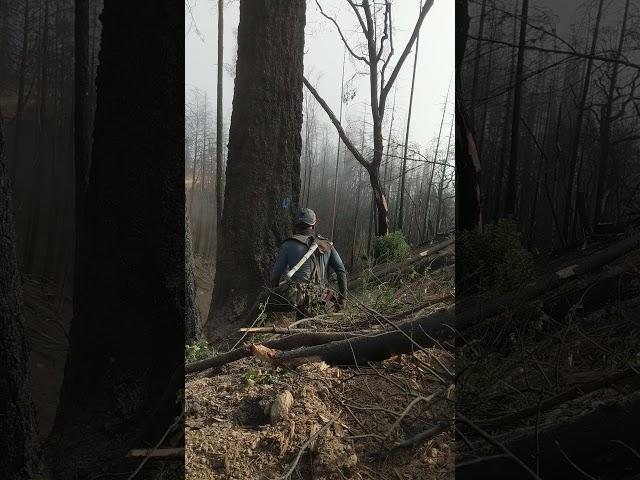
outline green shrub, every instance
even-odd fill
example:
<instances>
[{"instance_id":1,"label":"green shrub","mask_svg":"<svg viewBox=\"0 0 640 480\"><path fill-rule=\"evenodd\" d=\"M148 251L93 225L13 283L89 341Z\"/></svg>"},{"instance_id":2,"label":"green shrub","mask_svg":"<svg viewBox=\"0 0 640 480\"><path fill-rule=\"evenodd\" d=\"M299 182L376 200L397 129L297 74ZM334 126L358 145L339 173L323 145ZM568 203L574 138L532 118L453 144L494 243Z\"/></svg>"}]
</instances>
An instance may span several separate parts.
<instances>
[{"instance_id":1,"label":"green shrub","mask_svg":"<svg viewBox=\"0 0 640 480\"><path fill-rule=\"evenodd\" d=\"M410 251L410 247L401 231L396 231L387 234L387 235L375 238L373 242L373 255L374 263L377 264L390 261L404 261L409 255Z\"/></svg>"},{"instance_id":2,"label":"green shrub","mask_svg":"<svg viewBox=\"0 0 640 480\"><path fill-rule=\"evenodd\" d=\"M475 231L456 232L456 294L461 295L469 294L484 290L495 289L501 292L512 290L521 286L531 278L532 255L522 245L521 235L513 222L501 219L498 223L486 226L482 233Z\"/></svg>"},{"instance_id":3,"label":"green shrub","mask_svg":"<svg viewBox=\"0 0 640 480\"><path fill-rule=\"evenodd\" d=\"M205 339L202 338L197 340L190 345L185 345L185 359L187 363L198 361L206 358L210 356L210 349L208 344Z\"/></svg>"}]
</instances>

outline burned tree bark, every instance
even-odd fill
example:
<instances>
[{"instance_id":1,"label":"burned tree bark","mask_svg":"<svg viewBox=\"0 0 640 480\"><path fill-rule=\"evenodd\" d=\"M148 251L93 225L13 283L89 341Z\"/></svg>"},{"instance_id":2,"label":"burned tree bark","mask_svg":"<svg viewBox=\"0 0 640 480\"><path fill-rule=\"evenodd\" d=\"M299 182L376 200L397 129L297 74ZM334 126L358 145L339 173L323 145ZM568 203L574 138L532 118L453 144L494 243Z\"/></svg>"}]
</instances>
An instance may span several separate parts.
<instances>
[{"instance_id":1,"label":"burned tree bark","mask_svg":"<svg viewBox=\"0 0 640 480\"><path fill-rule=\"evenodd\" d=\"M92 160L85 200L85 222L78 227L81 231L76 259L82 276L75 283L74 314L70 334L70 346L55 424L46 449L54 478L86 478L135 466L125 458L129 449L157 442L178 413L176 395L183 378L175 375L184 362L185 274L183 117L184 113L182 5L166 0L143 0L134 4L107 2L102 13L103 30L97 83L98 87Z\"/></svg>"},{"instance_id":2,"label":"burned tree bark","mask_svg":"<svg viewBox=\"0 0 640 480\"><path fill-rule=\"evenodd\" d=\"M529 0L523 0L521 18L519 38L519 45L516 70L514 99L511 132L511 142L508 172L507 187L504 210L507 218L512 218L516 211L518 180L518 157L520 137L519 137L520 115L522 92L523 75L526 35L528 20L528 10Z\"/></svg>"},{"instance_id":3,"label":"burned tree bark","mask_svg":"<svg viewBox=\"0 0 640 480\"><path fill-rule=\"evenodd\" d=\"M30 385L28 378L28 357L21 312L21 289L15 247L15 236L11 203L12 197L8 172L5 164L2 125L2 116L0 111L0 300L0 393L0 458L0 470L4 479L11 480L30 480L36 475L39 463L39 449L32 405Z\"/></svg>"},{"instance_id":4,"label":"burned tree bark","mask_svg":"<svg viewBox=\"0 0 640 480\"><path fill-rule=\"evenodd\" d=\"M254 1L242 0L240 7L240 22L238 32L238 56L230 131L223 218L218 238L215 285L206 330L209 339L223 334L224 327L246 316L266 281L279 244L291 229L293 210L298 203L300 188L300 168L302 112L302 91L305 11L305 2L301 0L286 2Z\"/></svg>"},{"instance_id":5,"label":"burned tree bark","mask_svg":"<svg viewBox=\"0 0 640 480\"><path fill-rule=\"evenodd\" d=\"M223 173L223 112L222 108L223 92L223 69L224 11L224 4L223 0L218 0L218 15L217 38L218 43L217 60L217 80L216 103L216 181L215 185L216 195L216 235L220 235L223 207L222 177Z\"/></svg>"},{"instance_id":6,"label":"burned tree bark","mask_svg":"<svg viewBox=\"0 0 640 480\"><path fill-rule=\"evenodd\" d=\"M190 219L186 215L185 222L185 317L184 321L185 331L185 344L191 344L202 335L200 317L196 303L195 264L190 223Z\"/></svg>"},{"instance_id":7,"label":"burned tree bark","mask_svg":"<svg viewBox=\"0 0 640 480\"><path fill-rule=\"evenodd\" d=\"M462 94L460 72L465 51L469 25L468 4L467 0L456 0L456 99L455 103L456 125L456 201L455 205L456 211L456 230L473 230L482 228L481 194L480 189L480 159L473 132L468 119L461 100Z\"/></svg>"}]
</instances>

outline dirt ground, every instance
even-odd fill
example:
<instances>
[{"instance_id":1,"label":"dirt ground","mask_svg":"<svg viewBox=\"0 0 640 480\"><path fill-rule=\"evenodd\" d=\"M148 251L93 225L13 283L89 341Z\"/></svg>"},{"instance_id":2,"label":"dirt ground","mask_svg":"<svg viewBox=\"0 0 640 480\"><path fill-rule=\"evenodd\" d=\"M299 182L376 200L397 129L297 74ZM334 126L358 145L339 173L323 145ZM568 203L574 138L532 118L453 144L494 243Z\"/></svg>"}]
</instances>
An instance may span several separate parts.
<instances>
[{"instance_id":1,"label":"dirt ground","mask_svg":"<svg viewBox=\"0 0 640 480\"><path fill-rule=\"evenodd\" d=\"M409 355L401 355L380 363L355 367L331 367L323 363L311 363L294 368L269 366L252 357L220 368L190 376L187 380L185 393L187 418L185 424L187 478L191 480L225 479L232 480L286 479L395 479L399 480L446 479L453 477L453 431L451 425L455 392L452 384L441 376L443 369L454 371L454 356L444 349L429 349ZM383 285L359 295L359 301L391 315L419 304L424 298L453 290L453 269L410 277L393 286ZM342 318L333 317L325 323L306 323L304 327L318 330L360 328L375 322L353 305ZM441 302L413 315L421 315L446 306ZM421 441L418 435L435 428L438 432ZM290 408L280 415L278 408L292 400Z\"/></svg>"}]
</instances>

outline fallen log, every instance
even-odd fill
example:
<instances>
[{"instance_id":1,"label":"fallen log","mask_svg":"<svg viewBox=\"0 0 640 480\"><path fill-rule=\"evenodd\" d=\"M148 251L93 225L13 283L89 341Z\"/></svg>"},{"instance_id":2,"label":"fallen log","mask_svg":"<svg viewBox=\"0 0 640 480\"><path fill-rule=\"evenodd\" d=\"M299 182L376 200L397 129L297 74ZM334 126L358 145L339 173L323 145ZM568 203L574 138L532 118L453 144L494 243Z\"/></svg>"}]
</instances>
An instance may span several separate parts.
<instances>
[{"instance_id":1,"label":"fallen log","mask_svg":"<svg viewBox=\"0 0 640 480\"><path fill-rule=\"evenodd\" d=\"M299 333L269 341L263 344L269 348L280 349L288 349L300 347L316 345L333 341L360 336L360 332L332 332L330 333L318 332L316 333ZM185 374L190 374L217 367L234 362L252 355L250 346L248 345L199 361L185 364Z\"/></svg>"},{"instance_id":2,"label":"fallen log","mask_svg":"<svg viewBox=\"0 0 640 480\"><path fill-rule=\"evenodd\" d=\"M385 360L395 355L407 353L436 344L436 339L444 337L453 332L455 318L454 307L450 307L419 318L399 323L396 329L372 335L359 336L317 345L289 350L280 350L264 345L251 345L252 355L275 366L282 365L294 366L306 363L323 361L330 365L354 365Z\"/></svg>"},{"instance_id":3,"label":"fallen log","mask_svg":"<svg viewBox=\"0 0 640 480\"><path fill-rule=\"evenodd\" d=\"M640 267L640 251L630 253L616 261L616 263L599 271L591 272L564 284L555 289L544 293L539 299L541 309L554 318L562 318L575 304L580 304L583 315L595 311L607 305L633 298L640 295L640 285L630 280L637 278Z\"/></svg>"},{"instance_id":4,"label":"fallen log","mask_svg":"<svg viewBox=\"0 0 640 480\"><path fill-rule=\"evenodd\" d=\"M456 327L460 332L472 326L482 319L494 317L505 309L509 307L526 303L570 280L601 267L635 249L640 248L640 234L636 234L621 241L588 257L581 262L566 266L554 272L547 274L516 292L504 295L494 300L490 300L474 297L457 302L458 312L456 316Z\"/></svg>"},{"instance_id":5,"label":"fallen log","mask_svg":"<svg viewBox=\"0 0 640 480\"><path fill-rule=\"evenodd\" d=\"M455 241L454 237L446 240L421 251L417 254L412 256L400 263L389 262L374 266L373 268L352 279L349 283L349 289L354 290L360 288L364 283L370 284L380 280L390 274L410 271L414 264L421 262L423 272L429 262L424 262L430 257L453 245ZM445 262L443 257L443 264Z\"/></svg>"}]
</instances>

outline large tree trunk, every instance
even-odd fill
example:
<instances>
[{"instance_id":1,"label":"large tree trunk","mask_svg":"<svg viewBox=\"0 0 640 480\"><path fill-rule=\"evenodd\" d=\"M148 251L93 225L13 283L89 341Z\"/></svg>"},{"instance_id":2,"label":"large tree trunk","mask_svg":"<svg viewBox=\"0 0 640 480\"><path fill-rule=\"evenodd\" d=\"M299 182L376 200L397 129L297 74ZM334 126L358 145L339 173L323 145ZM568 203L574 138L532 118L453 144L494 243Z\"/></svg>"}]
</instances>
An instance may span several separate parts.
<instances>
[{"instance_id":1,"label":"large tree trunk","mask_svg":"<svg viewBox=\"0 0 640 480\"><path fill-rule=\"evenodd\" d=\"M12 197L8 172L5 164L2 125L2 116L0 111L0 349L0 433L0 471L4 480L29 480L35 477L38 469L39 449L31 398L30 382L28 380L28 356L21 313L21 289L15 247L15 236L11 203Z\"/></svg>"},{"instance_id":2,"label":"large tree trunk","mask_svg":"<svg viewBox=\"0 0 640 480\"><path fill-rule=\"evenodd\" d=\"M291 229L293 210L298 204L300 188L300 168L303 85L303 69L305 6L304 0L279 1L241 0L238 34L238 54L232 115L229 137L224 208L222 227L218 237L215 286L206 330L210 339L224 334L224 327L247 315L263 286L267 284L270 270L280 243Z\"/></svg>"},{"instance_id":3,"label":"large tree trunk","mask_svg":"<svg viewBox=\"0 0 640 480\"><path fill-rule=\"evenodd\" d=\"M98 73L98 93L91 167L86 194L84 224L80 225L79 249L76 255L80 274L75 285L74 312L70 335L70 346L55 424L47 449L55 479L94 477L105 472L128 470L138 464L125 459L129 449L156 443L179 412L176 402L177 391L185 385L178 374L184 360L185 274L183 117L184 113L182 5L166 0L143 0L133 4L106 2L102 16L103 32Z\"/></svg>"}]
</instances>

